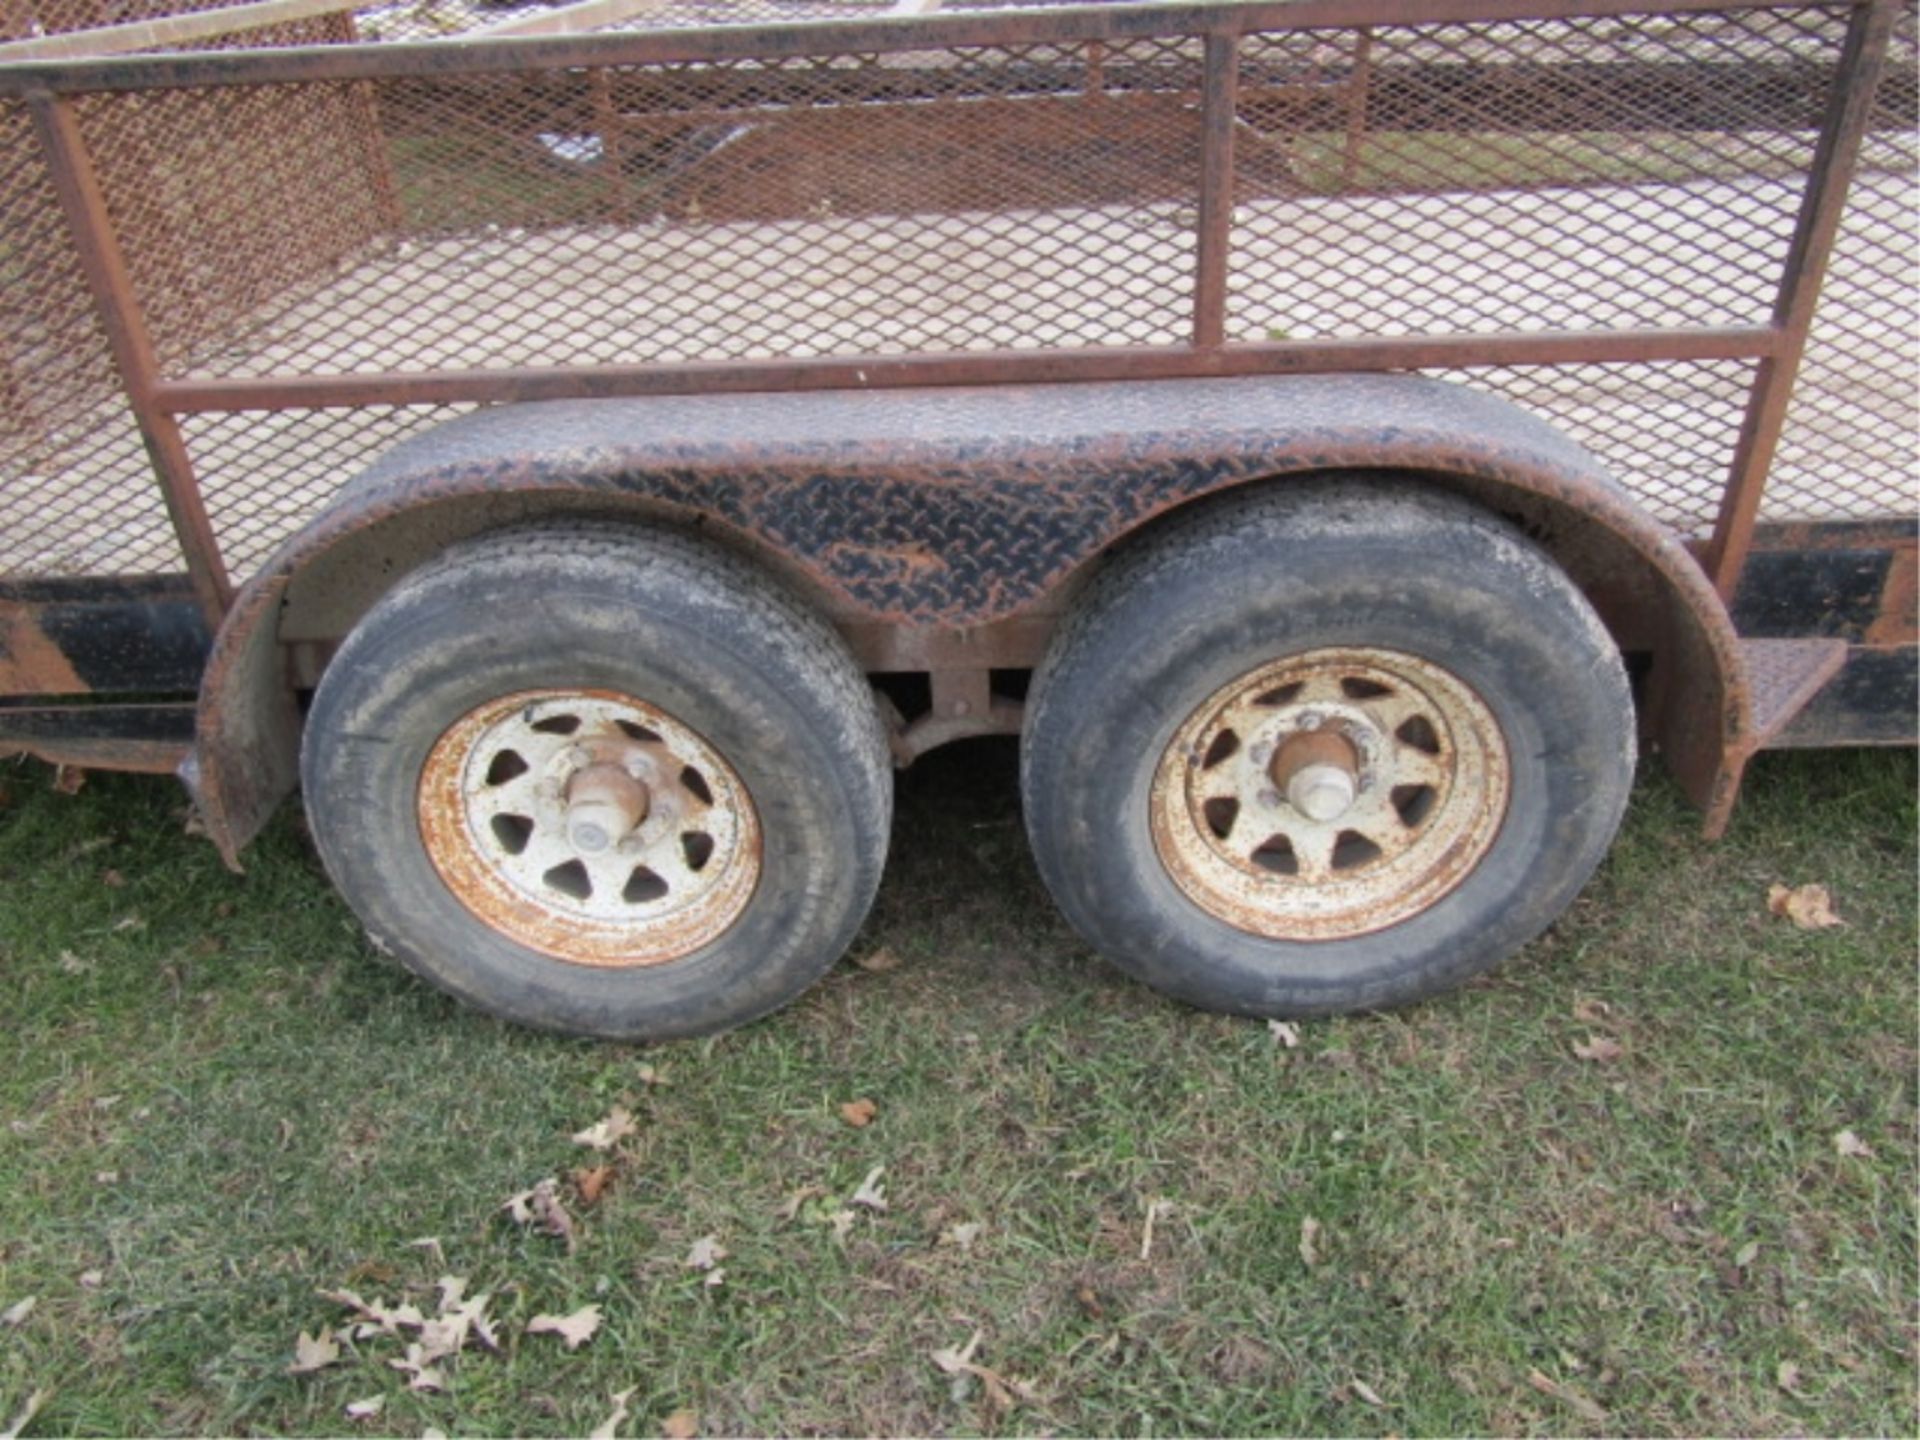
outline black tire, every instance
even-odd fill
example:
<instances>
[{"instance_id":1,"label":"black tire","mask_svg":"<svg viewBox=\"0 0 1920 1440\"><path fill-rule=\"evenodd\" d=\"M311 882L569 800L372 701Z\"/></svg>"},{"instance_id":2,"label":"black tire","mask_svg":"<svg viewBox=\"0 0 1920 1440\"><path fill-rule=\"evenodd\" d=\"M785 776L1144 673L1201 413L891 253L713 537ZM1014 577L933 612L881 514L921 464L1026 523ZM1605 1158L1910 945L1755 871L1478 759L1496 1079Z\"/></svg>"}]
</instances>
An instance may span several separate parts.
<instances>
[{"instance_id":1,"label":"black tire","mask_svg":"<svg viewBox=\"0 0 1920 1440\"><path fill-rule=\"evenodd\" d=\"M1094 948L1147 984L1205 1009L1278 1017L1377 1009L1419 1000L1487 968L1544 930L1571 902L1606 852L1625 808L1634 769L1634 723L1629 686L1615 645L1582 595L1537 547L1498 518L1458 498L1391 476L1293 481L1207 503L1118 554L1093 581L1059 629L1031 686L1021 775L1028 830L1039 868L1061 911ZM1497 722L1508 758L1505 809L1476 863L1425 908L1370 932L1304 939L1252 933L1176 884L1151 832L1152 780L1171 740L1223 686L1285 656L1336 653L1326 647L1372 647L1432 661L1470 688Z\"/></svg>"},{"instance_id":2,"label":"black tire","mask_svg":"<svg viewBox=\"0 0 1920 1440\"><path fill-rule=\"evenodd\" d=\"M301 775L313 834L329 875L364 924L372 943L442 989L505 1020L570 1034L625 1040L658 1040L712 1032L751 1020L793 999L842 955L868 910L884 864L892 796L888 746L866 681L838 635L775 582L722 549L687 534L572 521L498 533L459 546L400 582L360 620L323 675L307 720ZM421 777L431 750L454 722L492 699L552 687L623 692L650 703L704 737L744 784L764 843L749 896L725 932L688 954L636 968L576 963L519 943L482 920L443 879L422 833Z\"/></svg>"}]
</instances>

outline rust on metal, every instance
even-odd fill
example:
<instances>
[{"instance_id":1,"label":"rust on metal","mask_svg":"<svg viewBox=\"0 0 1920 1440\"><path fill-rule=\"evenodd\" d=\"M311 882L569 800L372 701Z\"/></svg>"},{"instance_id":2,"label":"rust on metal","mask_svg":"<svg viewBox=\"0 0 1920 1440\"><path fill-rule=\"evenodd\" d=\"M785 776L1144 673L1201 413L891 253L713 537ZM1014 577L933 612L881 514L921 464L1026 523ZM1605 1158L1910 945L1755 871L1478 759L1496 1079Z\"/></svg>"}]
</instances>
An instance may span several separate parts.
<instances>
[{"instance_id":1,"label":"rust on metal","mask_svg":"<svg viewBox=\"0 0 1920 1440\"><path fill-rule=\"evenodd\" d=\"M883 389L1254 375L1371 373L1426 369L1762 358L1776 349L1776 332L1764 327L1727 327L1657 331L1555 332L1282 342L1246 342L1209 351L1113 347L981 354L933 354L850 360L725 361L570 368L454 370L164 382L158 393L172 413L278 410L389 404L517 403L565 399Z\"/></svg>"},{"instance_id":2,"label":"rust on metal","mask_svg":"<svg viewBox=\"0 0 1920 1440\"><path fill-rule=\"evenodd\" d=\"M1066 45L1090 40L1127 41L1166 36L1358 29L1391 19L1426 25L1517 22L1572 18L1599 19L1648 14L1648 0L1424 0L1415 11L1379 0L1272 0L1268 3L1086 5L927 15L904 19L700 30L656 30L556 37L506 37L481 43L453 40L392 47L303 47L20 65L0 72L0 96L33 90L100 92L409 77L424 74L484 75L608 65L658 65L740 60L774 60L829 51L884 53L942 47ZM1657 12L1667 15L1797 9L1805 0L1661 0Z\"/></svg>"},{"instance_id":3,"label":"rust on metal","mask_svg":"<svg viewBox=\"0 0 1920 1440\"><path fill-rule=\"evenodd\" d=\"M712 944L740 918L760 878L762 841L757 812L738 773L704 738L659 708L632 696L601 690L547 690L506 695L484 703L453 723L433 745L422 768L417 803L421 841L450 892L488 926L522 945L564 962L602 969L670 964Z\"/></svg>"},{"instance_id":4,"label":"rust on metal","mask_svg":"<svg viewBox=\"0 0 1920 1440\"><path fill-rule=\"evenodd\" d=\"M1459 678L1430 660L1377 648L1317 649L1272 662L1235 679L1203 701L1170 739L1155 770L1148 797L1150 829L1161 864L1188 899L1227 925L1270 938L1312 942L1372 933L1426 910L1450 893L1482 859L1504 823L1511 778L1505 738L1486 704Z\"/></svg>"},{"instance_id":5,"label":"rust on metal","mask_svg":"<svg viewBox=\"0 0 1920 1440\"><path fill-rule=\"evenodd\" d=\"M1416 472L1507 512L1522 512L1579 584L1610 576L1650 633L1660 685L1651 718L1689 793L1705 801L1719 793L1721 756L1745 744L1749 723L1743 662L1725 610L1692 557L1565 437L1507 405L1462 387L1397 376L1337 376L768 397L746 409L719 396L570 403L484 412L404 446L292 541L242 591L209 659L201 705L201 787L210 830L234 849L262 822L272 786L245 782L222 804L223 774L244 770L266 693L259 676L280 664L277 628L295 577L324 574L329 592L370 571L354 555L379 551L381 535L413 516L433 515L444 542L487 526L490 503L511 499L523 520L536 499L694 521L783 559L849 624L959 630L1020 621L1028 611L1058 606L1058 590L1105 548L1173 508L1228 486L1328 470ZM964 668L965 643L947 639L935 647L948 668Z\"/></svg>"},{"instance_id":6,"label":"rust on metal","mask_svg":"<svg viewBox=\"0 0 1920 1440\"><path fill-rule=\"evenodd\" d=\"M1234 139L1238 114L1239 41L1229 34L1208 34L1204 50L1204 98L1202 112L1202 144L1192 338L1193 346L1207 350L1221 345L1226 337L1228 255L1235 193Z\"/></svg>"},{"instance_id":7,"label":"rust on metal","mask_svg":"<svg viewBox=\"0 0 1920 1440\"><path fill-rule=\"evenodd\" d=\"M210 622L217 625L231 597L231 587L176 419L155 401L159 368L96 175L75 122L72 101L41 96L28 102L72 234L75 248L92 289L102 325L156 473L195 589Z\"/></svg>"},{"instance_id":8,"label":"rust on metal","mask_svg":"<svg viewBox=\"0 0 1920 1440\"><path fill-rule=\"evenodd\" d=\"M1068 586L1137 527L1216 488L1324 468L1418 469L1542 528L1625 643L1652 652L1647 725L1686 788L1720 825L1760 726L1728 617L1679 543L1702 541L1711 577L1730 595L1756 524L1898 514L1912 505L1910 180L1920 119L1912 9L1887 0L1819 7L1776 0L1311 0L1266 4L1022 6L882 17L821 2L822 23L687 28L679 11L607 1L504 22L492 38L360 45L352 15L308 0L268 0L242 10L275 21L194 52L0 64L0 204L20 276L0 302L0 577L189 574L210 622L246 580L208 666L195 788L228 857L291 779L298 684L311 683L412 505L433 511L412 538L559 503L708 526L809 588L871 667L929 670L937 697L904 749L1018 726L1018 707L979 676L1034 663ZM1482 438L1442 434L1431 408L1374 402L1377 371L1462 377L1560 426L1600 462L1517 444L1501 420ZM455 463L475 406L688 396L583 427L593 446L536 416L491 453ZM1182 383L1339 374L1350 396L1337 423L1255 399L1242 427ZM114 46L90 0L48 0L58 48ZM978 393L964 425L924 431L916 392ZM113 17L196 35L216 20L166 16L166 0L121 0ZM1150 382L1118 436L1101 433L1115 385ZM422 39L406 16L367 13L363 35ZM1019 387L1047 388L1076 425L1041 419ZM425 463L416 442L451 420L442 462ZM327 617L305 606L322 577L339 588ZM370 464L385 481L341 493Z\"/></svg>"},{"instance_id":9,"label":"rust on metal","mask_svg":"<svg viewBox=\"0 0 1920 1440\"><path fill-rule=\"evenodd\" d=\"M1774 326L1783 340L1778 350L1760 363L1706 562L1721 596L1732 596L1749 548L1765 482L1782 429L1821 290L1821 284L1841 221L1857 154L1873 114L1877 86L1899 0L1872 0L1854 9L1839 66L1849 83L1834 87L1774 307Z\"/></svg>"}]
</instances>

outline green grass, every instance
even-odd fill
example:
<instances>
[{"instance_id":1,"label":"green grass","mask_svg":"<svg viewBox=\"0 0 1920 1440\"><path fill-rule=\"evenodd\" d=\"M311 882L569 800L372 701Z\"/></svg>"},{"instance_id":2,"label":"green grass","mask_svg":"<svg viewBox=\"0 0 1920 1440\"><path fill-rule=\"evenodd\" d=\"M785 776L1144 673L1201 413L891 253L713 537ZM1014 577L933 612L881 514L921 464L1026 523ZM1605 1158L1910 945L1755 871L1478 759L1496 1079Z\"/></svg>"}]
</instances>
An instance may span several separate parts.
<instances>
[{"instance_id":1,"label":"green grass","mask_svg":"<svg viewBox=\"0 0 1920 1440\"><path fill-rule=\"evenodd\" d=\"M387 1397L372 1432L584 1433L632 1386L630 1434L656 1434L671 1411L694 1409L703 1432L1912 1433L1915 1425L1915 762L1911 752L1763 757L1728 841L1709 847L1665 781L1643 783L1614 857L1568 918L1495 976L1413 1011L1305 1025L1298 1050L1278 1048L1263 1025L1186 1011L1127 982L1081 948L1050 909L1024 851L1008 750L980 744L938 754L904 778L891 873L856 956L887 948L903 962L884 974L844 965L789 1011L722 1039L644 1052L517 1033L458 1008L369 952L286 814L235 879L180 829L181 798L167 781L96 776L76 798L51 792L42 767L0 766L0 1006L14 1051L0 1073L0 1308L38 1296L24 1324L0 1331L0 1408L47 1393L27 1433L341 1432L348 1400ZM427 1304L442 1272L493 1293L505 1351L462 1355L443 1395L409 1394L384 1338L313 1378L284 1374L296 1334L340 1321L322 1287ZM638 1118L609 1191L577 1214L579 1248L514 1228L497 1210L508 1194L591 1161L568 1137L620 1102ZM1802 934L1764 911L1768 883L1826 882L1847 927ZM981 1332L977 1361L1032 1388L1009 1412L978 1379L943 1375L929 1356ZM606 1324L577 1354L524 1329L528 1317L596 1302ZM837 1242L825 1218L880 1164L891 1206ZM709 1232L728 1249L725 1285L709 1288L681 1259ZM1577 1060L1572 1043L1602 1033L1625 1048L1612 1065ZM984 1226L970 1254L937 1238L962 1221ZM838 1105L873 1098L879 1118L852 1129ZM1299 1254L1306 1219L1322 1225L1317 1265ZM781 1202L808 1185L825 1190L784 1221ZM1867 1142L1871 1159L1836 1153L1842 1129ZM1575 1019L1576 1003L1610 1005L1604 1025Z\"/></svg>"}]
</instances>

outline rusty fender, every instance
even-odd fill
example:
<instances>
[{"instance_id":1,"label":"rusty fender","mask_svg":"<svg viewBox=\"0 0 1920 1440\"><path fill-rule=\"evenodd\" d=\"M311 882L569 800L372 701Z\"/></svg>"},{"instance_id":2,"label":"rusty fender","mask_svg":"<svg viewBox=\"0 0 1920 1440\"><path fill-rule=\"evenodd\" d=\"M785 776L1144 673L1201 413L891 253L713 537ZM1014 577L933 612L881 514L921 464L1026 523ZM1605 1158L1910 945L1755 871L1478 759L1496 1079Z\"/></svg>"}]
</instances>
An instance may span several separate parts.
<instances>
[{"instance_id":1,"label":"rusty fender","mask_svg":"<svg viewBox=\"0 0 1920 1440\"><path fill-rule=\"evenodd\" d=\"M182 768L209 831L230 864L296 782L299 718L284 637L344 630L400 573L460 537L545 513L592 511L689 523L768 560L844 622L958 630L1029 613L1107 548L1175 507L1233 485L1324 472L1419 474L1507 513L1543 543L1591 597L1623 644L1654 655L1644 726L1717 834L1751 747L1746 674L1726 609L1680 542L1638 508L1595 459L1556 430L1509 404L1460 386L1407 375L1176 379L957 389L561 401L497 407L462 417L402 443L346 486L335 502L283 545L239 593L219 632L202 681L194 753Z\"/></svg>"}]
</instances>

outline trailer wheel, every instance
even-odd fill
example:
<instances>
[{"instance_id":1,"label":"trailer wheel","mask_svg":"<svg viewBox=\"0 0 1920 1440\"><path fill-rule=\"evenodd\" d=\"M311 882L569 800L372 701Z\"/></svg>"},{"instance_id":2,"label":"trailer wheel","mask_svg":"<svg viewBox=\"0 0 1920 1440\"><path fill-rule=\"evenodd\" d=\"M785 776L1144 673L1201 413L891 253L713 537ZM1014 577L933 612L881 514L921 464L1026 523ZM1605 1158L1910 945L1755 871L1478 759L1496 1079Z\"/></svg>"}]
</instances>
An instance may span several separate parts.
<instances>
[{"instance_id":1,"label":"trailer wheel","mask_svg":"<svg viewBox=\"0 0 1920 1440\"><path fill-rule=\"evenodd\" d=\"M1543 553L1497 518L1455 497L1384 477L1300 482L1212 503L1115 558L1062 624L1032 685L1023 757L1023 793L1035 859L1059 906L1094 947L1150 985L1205 1008L1278 1017L1389 1007L1435 993L1489 966L1550 925L1590 876L1615 834L1632 782L1635 724L1618 650L1582 595Z\"/></svg>"},{"instance_id":2,"label":"trailer wheel","mask_svg":"<svg viewBox=\"0 0 1920 1440\"><path fill-rule=\"evenodd\" d=\"M773 582L713 545L679 534L573 522L496 534L458 547L397 585L355 627L322 677L308 718L301 772L312 831L327 869L377 945L458 997L511 1021L581 1035L648 1041L707 1032L748 1021L794 998L840 956L869 908L884 861L892 792L887 746L865 679L838 636Z\"/></svg>"}]
</instances>

